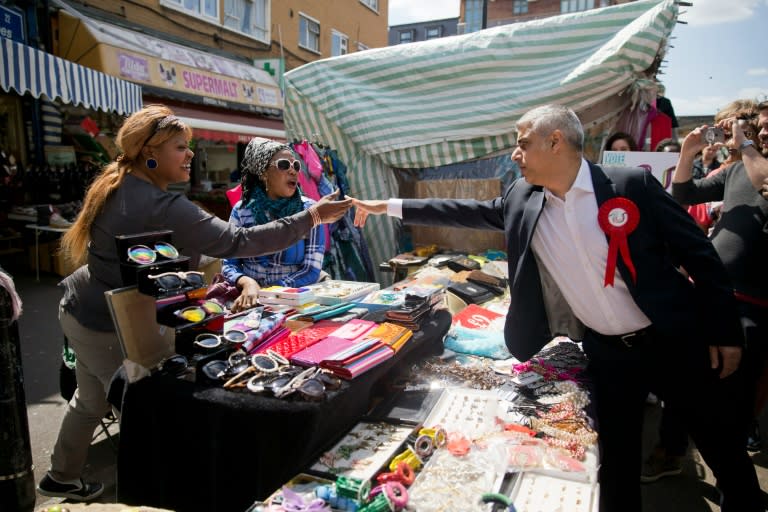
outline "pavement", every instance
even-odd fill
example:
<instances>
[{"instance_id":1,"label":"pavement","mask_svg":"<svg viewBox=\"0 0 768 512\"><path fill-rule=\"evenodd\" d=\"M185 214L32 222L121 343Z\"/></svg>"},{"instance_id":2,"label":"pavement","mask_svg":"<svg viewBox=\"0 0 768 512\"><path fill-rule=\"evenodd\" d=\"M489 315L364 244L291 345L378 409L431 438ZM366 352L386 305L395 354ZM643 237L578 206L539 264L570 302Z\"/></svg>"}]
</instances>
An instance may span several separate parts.
<instances>
[{"instance_id":1,"label":"pavement","mask_svg":"<svg viewBox=\"0 0 768 512\"><path fill-rule=\"evenodd\" d=\"M36 281L34 272L24 267L7 266L3 261L5 270L11 274L24 304L24 312L19 321L19 327L30 434L36 483L43 476L49 465L51 453L66 404L59 392L59 373L63 336L57 318L57 307L61 294L57 287L60 277L46 273L40 274L40 282ZM713 477L696 450L692 448L686 458L682 475L662 479L655 483L643 485L643 512L702 512L719 511ZM105 493L96 501L102 503L116 503L116 449L112 443L119 440L119 427L115 424L109 427L111 441L100 428L96 431L85 471L85 478L105 482ZM661 407L648 405L646 415L644 448L648 451L654 446ZM762 490L768 490L768 435L765 449L752 455ZM36 511L63 501L38 495ZM768 433L768 413L764 413L760 419L763 432Z\"/></svg>"}]
</instances>

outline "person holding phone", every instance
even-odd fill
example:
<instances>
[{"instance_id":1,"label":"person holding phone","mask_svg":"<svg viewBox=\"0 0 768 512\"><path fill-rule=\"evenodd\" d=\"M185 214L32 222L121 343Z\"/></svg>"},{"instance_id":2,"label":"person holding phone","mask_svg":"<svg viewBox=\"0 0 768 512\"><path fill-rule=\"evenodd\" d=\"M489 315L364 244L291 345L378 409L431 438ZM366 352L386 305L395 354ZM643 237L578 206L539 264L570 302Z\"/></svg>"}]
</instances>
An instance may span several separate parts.
<instances>
[{"instance_id":1,"label":"person holding phone","mask_svg":"<svg viewBox=\"0 0 768 512\"><path fill-rule=\"evenodd\" d=\"M241 166L242 174L241 182L242 198L234 205L230 218L230 224L238 228L248 228L260 225L310 209L316 203L311 199L303 196L298 183L298 176L302 169L302 162L294 154L288 145L267 139L255 138L248 143ZM242 291L233 304L232 311L239 311L253 307L258 303L259 288L273 285L297 287L315 283L328 275L322 269L325 252L325 230L318 224L303 238L281 251L254 257L225 259L221 270L227 281ZM344 202L337 195L336 200Z\"/></svg>"},{"instance_id":2,"label":"person holding phone","mask_svg":"<svg viewBox=\"0 0 768 512\"><path fill-rule=\"evenodd\" d=\"M240 229L203 210L183 195L168 191L169 184L189 182L193 152L189 146L193 131L164 105L149 105L129 116L118 131L116 142L121 151L115 161L104 167L87 191L83 207L74 224L64 235L61 242L63 254L78 269L60 283L65 292L59 306L59 318L63 332L77 356L76 376L78 387L67 407L52 455L50 469L38 484L38 492L45 496L61 497L78 501L91 501L102 493L104 484L84 481L82 475L93 433L99 422L110 409L106 396L111 379L123 361L122 352L104 293L123 286L120 268L128 255L118 254L115 236L169 229L173 231L173 245L189 258L192 271L196 268L202 255L217 257L250 257L281 250L301 240L319 224L337 221L351 207L351 201L333 201L334 197L326 197L312 206L271 222Z\"/></svg>"},{"instance_id":3,"label":"person holding phone","mask_svg":"<svg viewBox=\"0 0 768 512\"><path fill-rule=\"evenodd\" d=\"M692 131L683 141L680 159L672 181L672 196L683 204L696 204L714 201L722 201L719 211L719 218L715 224L710 237L729 274L738 303L746 344L745 362L747 371L753 385L750 390L754 404L751 426L745 440L749 451L760 451L761 439L757 418L768 401L768 390L759 389L760 376L768 370L768 277L764 271L764 255L768 253L768 201L762 196L759 184L754 183L745 155L750 152L749 157L761 163L766 162L757 149L760 143L757 124L760 118L765 120L768 139L768 103L762 107L751 100L736 100L717 113L715 128L724 131L732 163L716 174L701 180L692 179L693 157L708 143L707 135L713 127L703 126ZM669 453L670 447L662 447Z\"/></svg>"}]
</instances>

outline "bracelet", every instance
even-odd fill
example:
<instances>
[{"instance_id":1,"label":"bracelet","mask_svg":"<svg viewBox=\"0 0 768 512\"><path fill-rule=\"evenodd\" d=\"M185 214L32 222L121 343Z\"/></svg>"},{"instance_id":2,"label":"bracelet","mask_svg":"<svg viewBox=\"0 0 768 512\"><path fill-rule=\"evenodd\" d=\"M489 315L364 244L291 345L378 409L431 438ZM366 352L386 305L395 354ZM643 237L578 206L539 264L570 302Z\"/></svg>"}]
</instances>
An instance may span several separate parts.
<instances>
[{"instance_id":1,"label":"bracelet","mask_svg":"<svg viewBox=\"0 0 768 512\"><path fill-rule=\"evenodd\" d=\"M313 227L315 227L321 224L322 224L322 219L320 215L315 207L311 207L307 210L309 211L313 221Z\"/></svg>"}]
</instances>

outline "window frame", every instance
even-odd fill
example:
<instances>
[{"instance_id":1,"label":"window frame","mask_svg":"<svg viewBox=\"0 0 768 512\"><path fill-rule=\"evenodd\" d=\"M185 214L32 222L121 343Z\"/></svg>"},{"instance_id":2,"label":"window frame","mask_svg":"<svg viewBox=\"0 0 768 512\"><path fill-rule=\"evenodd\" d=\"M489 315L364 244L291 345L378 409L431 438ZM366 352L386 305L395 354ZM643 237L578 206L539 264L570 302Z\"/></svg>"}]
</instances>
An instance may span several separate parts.
<instances>
[{"instance_id":1,"label":"window frame","mask_svg":"<svg viewBox=\"0 0 768 512\"><path fill-rule=\"evenodd\" d=\"M224 25L224 19L228 16L226 12L222 12L223 18L220 23L221 28L244 37L269 45L271 41L271 25L269 21L271 17L271 0L263 0L264 4L266 26L264 30L265 35L264 40L255 35L243 32L235 28ZM250 1L254 3L259 0L242 0L245 1Z\"/></svg>"},{"instance_id":2,"label":"window frame","mask_svg":"<svg viewBox=\"0 0 768 512\"><path fill-rule=\"evenodd\" d=\"M337 30L332 28L331 31L331 37L330 54L332 57L337 56L345 55L349 54L349 37L345 34ZM333 50L334 51L334 37L338 37L344 41L344 48L345 52L334 56Z\"/></svg>"},{"instance_id":3,"label":"window frame","mask_svg":"<svg viewBox=\"0 0 768 512\"><path fill-rule=\"evenodd\" d=\"M222 25L220 14L221 10L221 0L213 0L215 3L215 8L216 16L214 17L205 13L203 8L204 6L205 0L198 0L200 8L200 11L193 11L184 6L184 0L160 0L160 5L192 17L197 17L201 16L206 20L215 20L216 25Z\"/></svg>"},{"instance_id":4,"label":"window frame","mask_svg":"<svg viewBox=\"0 0 768 512\"><path fill-rule=\"evenodd\" d=\"M320 22L316 19L300 11L298 14L299 20L299 30L298 47L302 49L316 54L321 55L321 42L322 28ZM309 22L313 23L317 25L317 33L316 37L317 41L317 49L315 49L302 45L301 41L302 35L301 26L301 22L302 18ZM307 33L311 32L309 31L310 26L308 22L307 27Z\"/></svg>"},{"instance_id":5,"label":"window frame","mask_svg":"<svg viewBox=\"0 0 768 512\"><path fill-rule=\"evenodd\" d=\"M433 39L440 38L443 36L443 27L440 25L433 25L425 27L425 40L429 40ZM430 30L436 30L438 35L430 37L429 34Z\"/></svg>"},{"instance_id":6,"label":"window frame","mask_svg":"<svg viewBox=\"0 0 768 512\"><path fill-rule=\"evenodd\" d=\"M465 28L464 33L470 33L482 30L483 19L482 12L482 8L483 4L482 0L465 0L465 14L464 18ZM475 28L474 24L475 20L478 16L479 12L478 26ZM472 15L472 22L470 22L470 16L467 15L470 11ZM467 7L471 5L471 9Z\"/></svg>"},{"instance_id":7,"label":"window frame","mask_svg":"<svg viewBox=\"0 0 768 512\"><path fill-rule=\"evenodd\" d=\"M569 13L584 12L593 9L595 4L594 0L561 0L561 14ZM568 9L564 9L565 6L568 6ZM581 7L582 2L585 7Z\"/></svg>"},{"instance_id":8,"label":"window frame","mask_svg":"<svg viewBox=\"0 0 768 512\"><path fill-rule=\"evenodd\" d=\"M523 15L529 13L529 4L528 0L513 0L512 11L513 9L513 15Z\"/></svg>"},{"instance_id":9,"label":"window frame","mask_svg":"<svg viewBox=\"0 0 768 512\"><path fill-rule=\"evenodd\" d=\"M415 38L414 29L401 29L403 30L398 30L398 44L406 44L411 43L415 41ZM402 39L403 34L408 34L410 35L410 39L405 41L403 41L403 37Z\"/></svg>"},{"instance_id":10,"label":"window frame","mask_svg":"<svg viewBox=\"0 0 768 512\"><path fill-rule=\"evenodd\" d=\"M379 14L379 0L359 0L360 3L364 5L364 6L377 14ZM371 5L371 4L375 4L376 5Z\"/></svg>"}]
</instances>

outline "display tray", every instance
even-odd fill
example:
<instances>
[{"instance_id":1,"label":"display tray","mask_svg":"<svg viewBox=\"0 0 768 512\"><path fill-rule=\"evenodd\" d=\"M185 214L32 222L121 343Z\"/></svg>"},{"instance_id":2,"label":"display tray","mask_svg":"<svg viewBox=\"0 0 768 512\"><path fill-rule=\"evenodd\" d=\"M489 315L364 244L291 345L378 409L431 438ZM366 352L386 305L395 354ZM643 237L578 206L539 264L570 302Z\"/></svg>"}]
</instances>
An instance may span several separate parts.
<instances>
[{"instance_id":1,"label":"display tray","mask_svg":"<svg viewBox=\"0 0 768 512\"><path fill-rule=\"evenodd\" d=\"M495 423L495 418L503 416L501 401L496 391L459 388L448 388L441 396L424 423L424 427L437 427L450 428L450 432L458 432L471 439L476 438L493 430Z\"/></svg>"},{"instance_id":2,"label":"display tray","mask_svg":"<svg viewBox=\"0 0 768 512\"><path fill-rule=\"evenodd\" d=\"M525 472L520 474L514 486L510 497L518 510L529 512L550 512L554 510L562 510L570 512L598 512L598 489L595 483L567 479L549 475L532 472Z\"/></svg>"},{"instance_id":3,"label":"display tray","mask_svg":"<svg viewBox=\"0 0 768 512\"><path fill-rule=\"evenodd\" d=\"M424 422L444 392L442 388L434 389L405 389L391 395L379 404L369 413L368 418L372 421L384 421L400 423L407 423L417 425Z\"/></svg>"},{"instance_id":4,"label":"display tray","mask_svg":"<svg viewBox=\"0 0 768 512\"><path fill-rule=\"evenodd\" d=\"M297 288L293 287L272 286L259 289L259 302L270 305L289 305L300 306L312 302L315 298L310 288L304 287Z\"/></svg>"},{"instance_id":5,"label":"display tray","mask_svg":"<svg viewBox=\"0 0 768 512\"><path fill-rule=\"evenodd\" d=\"M312 291L315 296L315 301L320 304L327 305L332 305L347 302L354 301L367 295L372 292L380 289L380 283L375 283L337 280L327 280L317 284L308 286Z\"/></svg>"},{"instance_id":6,"label":"display tray","mask_svg":"<svg viewBox=\"0 0 768 512\"><path fill-rule=\"evenodd\" d=\"M412 434L414 427L383 422L370 423L366 422L360 422L335 445L321 456L310 468L310 472L327 475L342 476L364 480L371 480L393 456L397 454L408 437Z\"/></svg>"}]
</instances>

